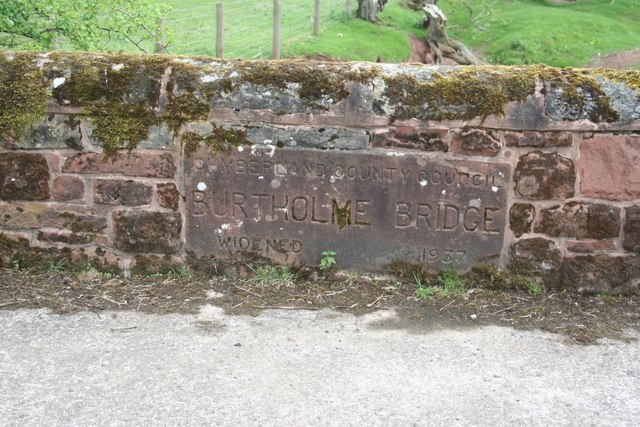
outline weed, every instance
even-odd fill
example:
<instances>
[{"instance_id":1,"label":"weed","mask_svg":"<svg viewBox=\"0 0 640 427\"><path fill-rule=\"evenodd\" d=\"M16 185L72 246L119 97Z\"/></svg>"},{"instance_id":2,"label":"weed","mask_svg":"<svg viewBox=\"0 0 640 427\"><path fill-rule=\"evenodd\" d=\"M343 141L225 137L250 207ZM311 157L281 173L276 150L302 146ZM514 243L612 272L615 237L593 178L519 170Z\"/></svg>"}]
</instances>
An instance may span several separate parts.
<instances>
[{"instance_id":1,"label":"weed","mask_svg":"<svg viewBox=\"0 0 640 427\"><path fill-rule=\"evenodd\" d=\"M351 286L357 282L358 276L355 274L351 274L341 283L346 286Z\"/></svg>"},{"instance_id":2,"label":"weed","mask_svg":"<svg viewBox=\"0 0 640 427\"><path fill-rule=\"evenodd\" d=\"M613 296L609 294L605 293L598 293L596 296L597 299L603 302L609 302L613 300Z\"/></svg>"},{"instance_id":3,"label":"weed","mask_svg":"<svg viewBox=\"0 0 640 427\"><path fill-rule=\"evenodd\" d=\"M327 250L323 252L322 251L323 258L320 260L319 267L320 270L325 271L329 270L332 266L336 264L336 262L335 258L336 252L332 250Z\"/></svg>"},{"instance_id":4,"label":"weed","mask_svg":"<svg viewBox=\"0 0 640 427\"><path fill-rule=\"evenodd\" d=\"M459 296L463 294L468 290L469 286L467 282L462 279L457 271L453 270L446 270L441 272L437 279L442 283L442 288L440 294L445 297L454 297Z\"/></svg>"},{"instance_id":5,"label":"weed","mask_svg":"<svg viewBox=\"0 0 640 427\"><path fill-rule=\"evenodd\" d=\"M419 299L425 300L429 299L435 295L438 290L437 286L432 286L424 283L420 275L414 272L413 274L415 283L417 287L415 294Z\"/></svg>"},{"instance_id":6,"label":"weed","mask_svg":"<svg viewBox=\"0 0 640 427\"><path fill-rule=\"evenodd\" d=\"M22 267L21 266L20 260L16 260L18 259L12 261L12 266L13 270L17 271L18 270Z\"/></svg>"},{"instance_id":7,"label":"weed","mask_svg":"<svg viewBox=\"0 0 640 427\"><path fill-rule=\"evenodd\" d=\"M293 286L296 276L291 270L291 265L259 265L254 267L248 266L255 275L247 281L250 283L260 286Z\"/></svg>"},{"instance_id":8,"label":"weed","mask_svg":"<svg viewBox=\"0 0 640 427\"><path fill-rule=\"evenodd\" d=\"M64 260L61 260L57 261L53 259L49 259L47 263L47 271L50 273L62 272L66 269L65 268Z\"/></svg>"},{"instance_id":9,"label":"weed","mask_svg":"<svg viewBox=\"0 0 640 427\"><path fill-rule=\"evenodd\" d=\"M541 294L543 290L542 286L540 284L533 282L527 282L525 286L528 293L533 296L536 296Z\"/></svg>"},{"instance_id":10,"label":"weed","mask_svg":"<svg viewBox=\"0 0 640 427\"><path fill-rule=\"evenodd\" d=\"M181 265L181 266L174 268L172 267L167 274L168 278L172 279L176 279L187 280L191 278L191 273L187 265Z\"/></svg>"}]
</instances>

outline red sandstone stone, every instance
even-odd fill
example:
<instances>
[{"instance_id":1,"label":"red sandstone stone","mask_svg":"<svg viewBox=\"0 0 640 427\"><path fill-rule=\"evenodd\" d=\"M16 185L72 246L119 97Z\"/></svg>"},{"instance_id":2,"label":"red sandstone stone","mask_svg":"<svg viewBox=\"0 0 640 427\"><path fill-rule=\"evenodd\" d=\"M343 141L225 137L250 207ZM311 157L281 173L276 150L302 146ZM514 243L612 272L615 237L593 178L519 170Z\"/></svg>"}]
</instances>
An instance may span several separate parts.
<instances>
[{"instance_id":1,"label":"red sandstone stone","mask_svg":"<svg viewBox=\"0 0 640 427\"><path fill-rule=\"evenodd\" d=\"M448 151L448 147L447 138L449 133L448 129L438 129L418 128L407 126L397 126L381 132L375 133L373 137L373 147L391 147L415 149L419 149L425 151L440 151L444 152Z\"/></svg>"},{"instance_id":2,"label":"red sandstone stone","mask_svg":"<svg viewBox=\"0 0 640 427\"><path fill-rule=\"evenodd\" d=\"M80 178L72 176L60 176L54 180L51 194L53 199L60 201L67 201L83 199L85 195L85 188L84 181Z\"/></svg>"},{"instance_id":3,"label":"red sandstone stone","mask_svg":"<svg viewBox=\"0 0 640 427\"><path fill-rule=\"evenodd\" d=\"M613 241L609 240L598 240L596 241L571 241L567 242L567 249L572 252L577 253L587 253L601 251L610 251L615 249L615 245Z\"/></svg>"},{"instance_id":4,"label":"red sandstone stone","mask_svg":"<svg viewBox=\"0 0 640 427\"><path fill-rule=\"evenodd\" d=\"M521 203L515 203L510 210L510 227L516 237L521 237L522 235L531 231L533 221L535 217L535 208L533 205Z\"/></svg>"},{"instance_id":5,"label":"red sandstone stone","mask_svg":"<svg viewBox=\"0 0 640 427\"><path fill-rule=\"evenodd\" d=\"M601 254L603 255L583 255L565 258L560 275L561 288L576 290L582 293L593 293L604 292L624 294L640 294L640 256L616 256Z\"/></svg>"},{"instance_id":6,"label":"red sandstone stone","mask_svg":"<svg viewBox=\"0 0 640 427\"><path fill-rule=\"evenodd\" d=\"M624 232L623 248L627 251L631 252L640 253L640 206L633 206L626 209L626 218L623 232Z\"/></svg>"},{"instance_id":7,"label":"red sandstone stone","mask_svg":"<svg viewBox=\"0 0 640 427\"><path fill-rule=\"evenodd\" d=\"M596 135L592 139L584 140L580 145L580 159L578 163L581 179L581 191L585 196L602 199L624 201L640 198L640 137L624 135L617 136L609 135Z\"/></svg>"},{"instance_id":8,"label":"red sandstone stone","mask_svg":"<svg viewBox=\"0 0 640 427\"><path fill-rule=\"evenodd\" d=\"M126 154L120 155L117 159L104 161L102 154L98 153L85 153L77 154L66 159L63 169L64 173L72 173L95 174L114 173L138 177L174 178L176 168L173 155L170 153L161 153L163 154L133 152Z\"/></svg>"},{"instance_id":9,"label":"red sandstone stone","mask_svg":"<svg viewBox=\"0 0 640 427\"><path fill-rule=\"evenodd\" d=\"M19 200L32 201L49 199L49 181L50 175L48 165L44 156L40 154L24 153L2 153L0 156L0 200L14 201Z\"/></svg>"},{"instance_id":10,"label":"red sandstone stone","mask_svg":"<svg viewBox=\"0 0 640 427\"><path fill-rule=\"evenodd\" d=\"M541 132L526 131L522 132L510 132L505 134L505 141L507 146L536 147L555 147L570 146L572 142L571 134L564 132Z\"/></svg>"},{"instance_id":11,"label":"red sandstone stone","mask_svg":"<svg viewBox=\"0 0 640 427\"><path fill-rule=\"evenodd\" d=\"M79 244L84 244L91 243L94 239L95 235L91 233L75 233L66 231L48 230L40 230L38 233L38 240L43 242L54 243Z\"/></svg>"},{"instance_id":12,"label":"red sandstone stone","mask_svg":"<svg viewBox=\"0 0 640 427\"><path fill-rule=\"evenodd\" d=\"M174 269L184 266L184 261L181 257L173 255L165 255L141 254L135 256L132 261L131 267L131 273L135 275L165 274Z\"/></svg>"},{"instance_id":13,"label":"red sandstone stone","mask_svg":"<svg viewBox=\"0 0 640 427\"><path fill-rule=\"evenodd\" d=\"M7 228L21 229L28 228L60 228L70 230L74 232L81 232L96 233L106 228L106 214L102 209L92 208L83 208L76 206L67 206L58 208L36 203L30 203L28 204L22 204L0 205L0 226Z\"/></svg>"},{"instance_id":14,"label":"red sandstone stone","mask_svg":"<svg viewBox=\"0 0 640 427\"><path fill-rule=\"evenodd\" d=\"M454 133L451 145L451 151L454 152L474 156L478 156L493 157L498 155L501 149L501 145L497 134L491 131L477 130L472 130L464 132Z\"/></svg>"},{"instance_id":15,"label":"red sandstone stone","mask_svg":"<svg viewBox=\"0 0 640 427\"><path fill-rule=\"evenodd\" d=\"M556 270L561 266L562 258L562 254L553 241L542 238L532 238L520 240L513 243L510 249L510 268L517 272L538 273L546 274Z\"/></svg>"},{"instance_id":16,"label":"red sandstone stone","mask_svg":"<svg viewBox=\"0 0 640 427\"><path fill-rule=\"evenodd\" d=\"M621 213L620 208L606 205L576 202L571 202L561 206L555 206L541 211L538 222L535 226L535 231L555 237L569 237L581 239L598 239L615 238L619 236L621 227Z\"/></svg>"},{"instance_id":17,"label":"red sandstone stone","mask_svg":"<svg viewBox=\"0 0 640 427\"><path fill-rule=\"evenodd\" d=\"M575 174L574 165L571 159L562 156L556 153L544 153L539 151L535 151L521 156L514 174L515 190L519 197L531 199L566 199L574 196Z\"/></svg>"},{"instance_id":18,"label":"red sandstone stone","mask_svg":"<svg viewBox=\"0 0 640 427\"><path fill-rule=\"evenodd\" d=\"M174 183L169 183L157 184L157 191L158 201L161 207L177 210L179 206L179 201L180 195Z\"/></svg>"},{"instance_id":19,"label":"red sandstone stone","mask_svg":"<svg viewBox=\"0 0 640 427\"><path fill-rule=\"evenodd\" d=\"M172 254L176 252L180 246L180 234L182 226L182 220L180 214L176 213L139 211L118 211L113 213L114 233L113 239L116 248L129 253L157 253Z\"/></svg>"},{"instance_id":20,"label":"red sandstone stone","mask_svg":"<svg viewBox=\"0 0 640 427\"><path fill-rule=\"evenodd\" d=\"M152 195L152 186L130 180L101 180L99 179L94 181L94 199L95 203L100 204L128 206L136 206L147 205L151 203Z\"/></svg>"}]
</instances>

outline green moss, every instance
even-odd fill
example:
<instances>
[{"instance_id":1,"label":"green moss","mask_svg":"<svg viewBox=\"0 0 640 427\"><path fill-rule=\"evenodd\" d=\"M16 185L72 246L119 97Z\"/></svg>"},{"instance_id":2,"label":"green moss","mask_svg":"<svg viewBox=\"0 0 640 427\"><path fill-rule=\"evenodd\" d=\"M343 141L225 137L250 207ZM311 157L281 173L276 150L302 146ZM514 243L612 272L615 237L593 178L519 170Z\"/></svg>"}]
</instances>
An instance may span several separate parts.
<instances>
[{"instance_id":1,"label":"green moss","mask_svg":"<svg viewBox=\"0 0 640 427\"><path fill-rule=\"evenodd\" d=\"M50 95L47 83L40 68L33 63L37 55L21 53L11 60L7 59L7 54L0 54L0 140L15 140L21 137L29 125L43 118L46 114L46 103Z\"/></svg>"},{"instance_id":2,"label":"green moss","mask_svg":"<svg viewBox=\"0 0 640 427\"><path fill-rule=\"evenodd\" d=\"M92 108L89 113L92 118L95 125L93 136L96 140L100 141L104 151L104 160L116 158L119 150L124 149L132 150L137 147L139 143L149 137L149 127L153 125L158 125L160 121L146 105L138 104L123 104L97 103Z\"/></svg>"},{"instance_id":3,"label":"green moss","mask_svg":"<svg viewBox=\"0 0 640 427\"><path fill-rule=\"evenodd\" d=\"M594 122L616 122L619 118L619 114L612 108L609 97L603 90L601 85L592 74L590 70L576 70L568 68L560 70L553 69L549 69L546 78L552 87L560 87L562 91L561 99L566 103L582 112L587 108L588 104L592 102L595 108L589 108L589 119Z\"/></svg>"},{"instance_id":4,"label":"green moss","mask_svg":"<svg viewBox=\"0 0 640 427\"><path fill-rule=\"evenodd\" d=\"M597 78L601 78L625 84L638 92L640 101L640 72L634 71L559 69L538 65L527 67L482 66L457 69L445 75L434 73L430 81L420 82L411 74L400 74L383 78L387 86L385 92L395 110L394 119L405 119L423 115L436 120L470 119L476 117L484 118L494 114L500 116L504 114L504 109L509 102L524 102L528 96L534 93L536 82L542 82L561 90L561 100L580 111L588 109L589 119L595 122L613 122L619 119L618 113L612 108L610 98L606 94Z\"/></svg>"},{"instance_id":5,"label":"green moss","mask_svg":"<svg viewBox=\"0 0 640 427\"><path fill-rule=\"evenodd\" d=\"M420 109L427 109L434 120L469 119L476 117L486 117L493 114L502 115L507 102L524 101L530 95L534 93L537 76L537 72L525 72L521 69L505 67L481 66L479 67L466 67L445 75L435 72L431 81L421 83L411 74L400 74L383 78L386 85L385 94L396 108L394 119L405 119L414 117Z\"/></svg>"},{"instance_id":6,"label":"green moss","mask_svg":"<svg viewBox=\"0 0 640 427\"><path fill-rule=\"evenodd\" d=\"M177 96L170 94L168 103L166 109L168 116L169 128L176 132L180 130L181 125L191 120L199 120L206 119L209 113L210 109L208 104L200 100L192 93L184 93L184 94Z\"/></svg>"},{"instance_id":7,"label":"green moss","mask_svg":"<svg viewBox=\"0 0 640 427\"><path fill-rule=\"evenodd\" d=\"M348 97L350 93L346 86L349 81L364 83L371 82L377 75L377 69L373 68L358 70L351 70L352 66L348 64L332 64L320 63L304 60L242 62L236 67L243 72L240 80L256 85L276 87L280 89L286 89L288 84L299 84L298 93L301 98L309 100L318 100L324 98L331 98L335 103Z\"/></svg>"},{"instance_id":8,"label":"green moss","mask_svg":"<svg viewBox=\"0 0 640 427\"><path fill-rule=\"evenodd\" d=\"M213 124L213 129L210 135L204 136L196 132L188 131L183 132L181 136L181 140L185 155L189 156L195 152L200 144L210 147L212 156L222 152L229 152L232 148L244 145L254 145L251 141L247 139L245 132L239 129L227 128Z\"/></svg>"},{"instance_id":9,"label":"green moss","mask_svg":"<svg viewBox=\"0 0 640 427\"><path fill-rule=\"evenodd\" d=\"M638 99L640 102L640 71L636 70L626 70L624 71L608 69L594 69L592 70L588 70L588 72L596 76L619 83L625 84L630 88L638 92Z\"/></svg>"},{"instance_id":10,"label":"green moss","mask_svg":"<svg viewBox=\"0 0 640 427\"><path fill-rule=\"evenodd\" d=\"M347 201L343 207L340 207L338 202L336 199L332 199L332 223L338 224L338 229L340 230L344 229L347 225L351 225L352 221L351 212L351 201Z\"/></svg>"}]
</instances>

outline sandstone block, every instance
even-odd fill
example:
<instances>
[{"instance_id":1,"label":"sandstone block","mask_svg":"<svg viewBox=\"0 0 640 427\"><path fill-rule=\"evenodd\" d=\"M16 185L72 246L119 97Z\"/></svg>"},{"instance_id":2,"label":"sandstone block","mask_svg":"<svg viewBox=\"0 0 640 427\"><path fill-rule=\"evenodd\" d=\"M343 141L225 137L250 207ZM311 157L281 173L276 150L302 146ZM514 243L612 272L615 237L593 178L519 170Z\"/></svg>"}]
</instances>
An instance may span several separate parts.
<instances>
[{"instance_id":1,"label":"sandstone block","mask_svg":"<svg viewBox=\"0 0 640 427\"><path fill-rule=\"evenodd\" d=\"M464 132L454 133L451 145L451 151L467 155L476 156L494 157L498 155L501 149L501 144L498 136L495 132L480 130L471 130Z\"/></svg>"},{"instance_id":2,"label":"sandstone block","mask_svg":"<svg viewBox=\"0 0 640 427\"><path fill-rule=\"evenodd\" d=\"M143 183L130 180L103 180L99 179L94 181L94 201L98 204L130 206L136 206L147 205L151 203L152 195L152 187Z\"/></svg>"},{"instance_id":3,"label":"sandstone block","mask_svg":"<svg viewBox=\"0 0 640 427\"><path fill-rule=\"evenodd\" d=\"M176 167L172 153L164 153L160 154L150 153L141 153L136 151L121 155L116 159L104 161L102 154L98 153L80 153L66 159L62 169L64 173L99 174L121 174L129 176L140 177L173 178L176 171Z\"/></svg>"},{"instance_id":4,"label":"sandstone block","mask_svg":"<svg viewBox=\"0 0 640 427\"><path fill-rule=\"evenodd\" d=\"M28 201L35 201L46 200L50 198L49 185L50 174L47 162L44 156L40 154L24 153L3 153L0 156L0 200L13 201L21 200Z\"/></svg>"},{"instance_id":5,"label":"sandstone block","mask_svg":"<svg viewBox=\"0 0 640 427\"><path fill-rule=\"evenodd\" d=\"M80 121L74 119L73 115L57 115L51 114L40 122L33 124L27 128L23 136L19 140L13 141L9 144L7 148L22 149L61 149L70 148L79 150L82 148L80 128Z\"/></svg>"},{"instance_id":6,"label":"sandstone block","mask_svg":"<svg viewBox=\"0 0 640 427\"><path fill-rule=\"evenodd\" d=\"M98 246L76 249L70 249L69 253L67 257L69 260L72 267L78 269L85 268L87 264L99 271L114 273L122 273L123 269L121 257L110 249Z\"/></svg>"},{"instance_id":7,"label":"sandstone block","mask_svg":"<svg viewBox=\"0 0 640 427\"><path fill-rule=\"evenodd\" d=\"M397 126L373 135L373 147L393 147L400 148L417 149L425 151L438 151L445 152L449 151L448 140L449 129L436 129L418 128L407 126Z\"/></svg>"},{"instance_id":8,"label":"sandstone block","mask_svg":"<svg viewBox=\"0 0 640 427\"><path fill-rule=\"evenodd\" d=\"M85 186L84 181L80 178L72 176L59 176L54 180L51 193L52 199L60 201L67 201L83 199L85 195Z\"/></svg>"},{"instance_id":9,"label":"sandstone block","mask_svg":"<svg viewBox=\"0 0 640 427\"><path fill-rule=\"evenodd\" d=\"M517 272L534 273L549 273L559 269L562 263L562 254L554 242L550 240L542 238L531 238L520 240L513 243L510 249L510 269Z\"/></svg>"},{"instance_id":10,"label":"sandstone block","mask_svg":"<svg viewBox=\"0 0 640 427\"><path fill-rule=\"evenodd\" d=\"M51 207L43 204L29 203L31 204L18 205L14 204L8 205L0 205L0 226L7 228L34 228L38 229L43 228L57 228L70 230L74 232L79 232L96 233L106 228L106 217L105 212L98 209L89 208L69 207L59 208Z\"/></svg>"},{"instance_id":11,"label":"sandstone block","mask_svg":"<svg viewBox=\"0 0 640 427\"><path fill-rule=\"evenodd\" d=\"M141 141L137 144L137 148L156 149L166 149L171 147L173 139L173 132L169 130L168 126L165 122L160 125L151 125L148 130L149 132L148 138ZM89 120L87 123L87 132L90 143L95 146L101 146L100 142L93 137L93 133L95 129L93 123Z\"/></svg>"},{"instance_id":12,"label":"sandstone block","mask_svg":"<svg viewBox=\"0 0 640 427\"><path fill-rule=\"evenodd\" d=\"M627 251L631 252L640 253L640 206L634 206L626 208L626 218L623 232L624 232L623 248Z\"/></svg>"},{"instance_id":13,"label":"sandstone block","mask_svg":"<svg viewBox=\"0 0 640 427\"><path fill-rule=\"evenodd\" d=\"M610 251L615 249L615 245L613 241L609 240L596 240L594 241L571 241L567 242L567 249L572 252L577 253L586 253L602 251Z\"/></svg>"},{"instance_id":14,"label":"sandstone block","mask_svg":"<svg viewBox=\"0 0 640 427\"><path fill-rule=\"evenodd\" d=\"M180 234L182 226L182 220L180 214L176 213L139 211L119 211L113 213L114 233L114 243L117 249L131 253L157 253L172 254L176 252L180 246Z\"/></svg>"},{"instance_id":15,"label":"sandstone block","mask_svg":"<svg viewBox=\"0 0 640 427\"><path fill-rule=\"evenodd\" d=\"M177 210L179 205L180 194L176 187L174 183L162 183L157 185L157 190L158 202L161 207Z\"/></svg>"},{"instance_id":16,"label":"sandstone block","mask_svg":"<svg viewBox=\"0 0 640 427\"><path fill-rule=\"evenodd\" d=\"M594 293L605 292L619 294L640 294L640 256L614 256L604 255L584 255L565 258L560 274L561 286L566 289L576 290L581 293Z\"/></svg>"},{"instance_id":17,"label":"sandstone block","mask_svg":"<svg viewBox=\"0 0 640 427\"><path fill-rule=\"evenodd\" d=\"M355 150L368 148L369 144L369 135L365 130L336 127L306 128L308 127L291 127L277 129L277 142L278 146L293 146L311 148L321 148L336 149Z\"/></svg>"},{"instance_id":18,"label":"sandstone block","mask_svg":"<svg viewBox=\"0 0 640 427\"><path fill-rule=\"evenodd\" d=\"M570 146L572 142L571 134L566 132L544 132L525 131L521 132L509 132L505 134L505 141L507 146L532 147L559 147Z\"/></svg>"},{"instance_id":19,"label":"sandstone block","mask_svg":"<svg viewBox=\"0 0 640 427\"><path fill-rule=\"evenodd\" d=\"M574 165L571 159L562 156L556 153L544 153L539 151L535 151L521 156L514 174L515 190L520 197L531 199L564 199L573 197L574 193L575 175Z\"/></svg>"},{"instance_id":20,"label":"sandstone block","mask_svg":"<svg viewBox=\"0 0 640 427\"><path fill-rule=\"evenodd\" d=\"M533 205L522 203L515 203L511 208L509 213L510 215L510 227L516 237L520 237L524 234L531 232L532 226L535 216L535 208Z\"/></svg>"},{"instance_id":21,"label":"sandstone block","mask_svg":"<svg viewBox=\"0 0 640 427\"><path fill-rule=\"evenodd\" d=\"M184 265L184 261L180 257L176 256L166 255L141 254L134 257L131 267L131 273L135 275L165 274L169 272L173 269L178 268Z\"/></svg>"},{"instance_id":22,"label":"sandstone block","mask_svg":"<svg viewBox=\"0 0 640 427\"><path fill-rule=\"evenodd\" d=\"M37 237L39 241L50 243L60 243L76 245L77 244L87 244L95 240L95 235L88 233L75 233L66 231L50 230L40 230Z\"/></svg>"},{"instance_id":23,"label":"sandstone block","mask_svg":"<svg viewBox=\"0 0 640 427\"><path fill-rule=\"evenodd\" d=\"M581 191L585 196L602 199L624 201L640 198L640 137L625 135L616 136L610 135L597 135L592 138L584 141L580 144L580 158L578 165L581 176Z\"/></svg>"},{"instance_id":24,"label":"sandstone block","mask_svg":"<svg viewBox=\"0 0 640 427\"><path fill-rule=\"evenodd\" d=\"M571 202L561 206L555 206L541 211L539 220L535 227L536 232L555 237L568 237L582 239L598 239L615 238L619 236L621 227L621 212L619 208L607 205L576 202Z\"/></svg>"}]
</instances>

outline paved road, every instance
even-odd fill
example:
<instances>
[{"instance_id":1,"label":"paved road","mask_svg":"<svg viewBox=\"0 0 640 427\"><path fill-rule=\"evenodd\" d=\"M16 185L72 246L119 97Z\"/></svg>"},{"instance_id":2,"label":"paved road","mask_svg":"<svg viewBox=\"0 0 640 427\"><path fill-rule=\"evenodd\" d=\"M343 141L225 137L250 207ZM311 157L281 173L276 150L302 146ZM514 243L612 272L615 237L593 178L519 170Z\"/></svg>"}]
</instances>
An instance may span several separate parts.
<instances>
[{"instance_id":1,"label":"paved road","mask_svg":"<svg viewBox=\"0 0 640 427\"><path fill-rule=\"evenodd\" d=\"M2 425L283 425L292 426L315 425L577 425L636 425L640 417L640 344L606 341L599 345L586 347L566 343L563 337L539 332L526 332L500 327L422 331L395 327L393 312L381 312L361 318L332 312L268 311L258 317L226 316L218 308L206 306L198 316L180 315L155 316L127 312L57 316L42 310L0 311L1 338L0 351L0 415Z\"/></svg>"}]
</instances>

